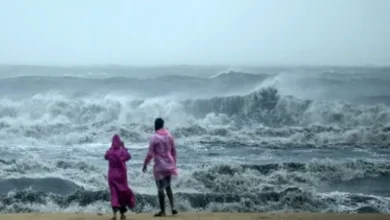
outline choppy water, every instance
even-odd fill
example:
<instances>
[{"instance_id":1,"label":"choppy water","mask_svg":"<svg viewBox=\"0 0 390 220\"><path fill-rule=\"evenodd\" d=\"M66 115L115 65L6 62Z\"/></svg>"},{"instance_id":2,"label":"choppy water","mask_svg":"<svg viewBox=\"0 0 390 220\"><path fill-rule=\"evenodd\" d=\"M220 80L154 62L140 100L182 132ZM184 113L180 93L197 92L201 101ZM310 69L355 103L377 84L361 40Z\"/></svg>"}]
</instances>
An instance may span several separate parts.
<instances>
[{"instance_id":1,"label":"choppy water","mask_svg":"<svg viewBox=\"0 0 390 220\"><path fill-rule=\"evenodd\" d=\"M137 194L137 212L148 212L157 208L156 191L151 173L143 174L141 169L154 118L161 116L177 139L180 175L174 182L178 208L183 211L247 211L377 212L390 213L390 69L382 68L245 68L229 71L220 67L180 67L148 68L108 67L63 68L26 66L0 66L0 212L63 211L93 212L110 210L106 179L107 165L103 155L113 134L119 132L134 157L128 164L129 182Z\"/></svg>"}]
</instances>

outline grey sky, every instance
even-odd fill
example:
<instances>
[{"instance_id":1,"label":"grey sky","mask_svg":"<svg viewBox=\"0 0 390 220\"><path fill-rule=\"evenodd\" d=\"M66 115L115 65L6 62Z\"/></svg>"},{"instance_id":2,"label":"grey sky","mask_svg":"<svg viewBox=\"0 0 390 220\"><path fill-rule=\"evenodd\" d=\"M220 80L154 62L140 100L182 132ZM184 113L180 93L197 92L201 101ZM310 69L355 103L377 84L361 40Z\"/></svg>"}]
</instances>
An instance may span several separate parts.
<instances>
[{"instance_id":1,"label":"grey sky","mask_svg":"<svg viewBox=\"0 0 390 220\"><path fill-rule=\"evenodd\" d=\"M390 65L390 0L137 0L0 0L0 63L65 65L70 64L115 64L138 65L193 64L267 65L314 65L318 64L331 65Z\"/></svg>"}]
</instances>

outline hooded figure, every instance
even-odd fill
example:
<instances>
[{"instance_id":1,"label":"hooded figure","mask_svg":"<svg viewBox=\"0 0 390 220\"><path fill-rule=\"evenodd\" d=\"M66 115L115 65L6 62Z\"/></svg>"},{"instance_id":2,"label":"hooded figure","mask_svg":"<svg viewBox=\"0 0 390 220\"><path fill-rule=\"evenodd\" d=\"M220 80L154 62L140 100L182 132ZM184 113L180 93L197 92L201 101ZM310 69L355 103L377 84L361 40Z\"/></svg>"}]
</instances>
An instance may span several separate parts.
<instances>
[{"instance_id":1,"label":"hooded figure","mask_svg":"<svg viewBox=\"0 0 390 220\"><path fill-rule=\"evenodd\" d=\"M135 208L135 197L132 191L128 186L127 173L126 161L130 160L131 156L118 135L114 135L112 139L112 143L110 147L105 154L105 159L108 160L109 165L108 174L108 181L110 192L111 200L111 204L113 211L114 215L112 219L116 219L116 214L119 210L122 220L126 218L124 214L127 210L127 207L131 208Z\"/></svg>"}]
</instances>

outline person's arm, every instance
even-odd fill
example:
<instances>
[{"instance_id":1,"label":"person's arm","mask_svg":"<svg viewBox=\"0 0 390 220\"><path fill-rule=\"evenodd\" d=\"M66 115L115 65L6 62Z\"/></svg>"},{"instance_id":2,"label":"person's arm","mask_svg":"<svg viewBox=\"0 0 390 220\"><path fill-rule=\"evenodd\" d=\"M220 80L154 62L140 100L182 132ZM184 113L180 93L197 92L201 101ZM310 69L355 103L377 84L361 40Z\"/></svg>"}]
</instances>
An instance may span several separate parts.
<instances>
[{"instance_id":1,"label":"person's arm","mask_svg":"<svg viewBox=\"0 0 390 220\"><path fill-rule=\"evenodd\" d=\"M123 161L127 161L131 159L131 154L129 153L127 148L123 147L122 150L121 154L121 158L119 158Z\"/></svg>"},{"instance_id":2,"label":"person's arm","mask_svg":"<svg viewBox=\"0 0 390 220\"><path fill-rule=\"evenodd\" d=\"M144 165L147 165L145 166L149 165L149 164L151 161L154 155L154 142L152 137L151 140L149 142L148 152L144 161Z\"/></svg>"},{"instance_id":3,"label":"person's arm","mask_svg":"<svg viewBox=\"0 0 390 220\"><path fill-rule=\"evenodd\" d=\"M143 172L146 172L148 164L150 163L154 155L154 141L152 137L149 142L148 152L145 158L143 168Z\"/></svg>"},{"instance_id":4,"label":"person's arm","mask_svg":"<svg viewBox=\"0 0 390 220\"><path fill-rule=\"evenodd\" d=\"M104 160L109 160L111 156L110 152L111 154L110 149L108 149L105 154L104 158L106 159Z\"/></svg>"},{"instance_id":5,"label":"person's arm","mask_svg":"<svg viewBox=\"0 0 390 220\"><path fill-rule=\"evenodd\" d=\"M177 158L177 154L175 144L174 138L172 136L170 137L171 143L171 154L174 160L174 161L176 165Z\"/></svg>"}]
</instances>

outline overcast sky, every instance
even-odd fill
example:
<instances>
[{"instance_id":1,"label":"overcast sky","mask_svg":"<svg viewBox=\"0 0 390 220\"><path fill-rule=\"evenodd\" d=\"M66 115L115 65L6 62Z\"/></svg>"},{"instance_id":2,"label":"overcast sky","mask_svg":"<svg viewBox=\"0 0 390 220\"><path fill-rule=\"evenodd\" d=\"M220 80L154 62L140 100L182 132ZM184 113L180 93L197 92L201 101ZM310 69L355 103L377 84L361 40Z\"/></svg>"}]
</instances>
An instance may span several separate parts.
<instances>
[{"instance_id":1,"label":"overcast sky","mask_svg":"<svg viewBox=\"0 0 390 220\"><path fill-rule=\"evenodd\" d=\"M266 65L390 65L390 0L0 0L0 63L23 64L73 65L108 64L143 65L193 64Z\"/></svg>"}]
</instances>

